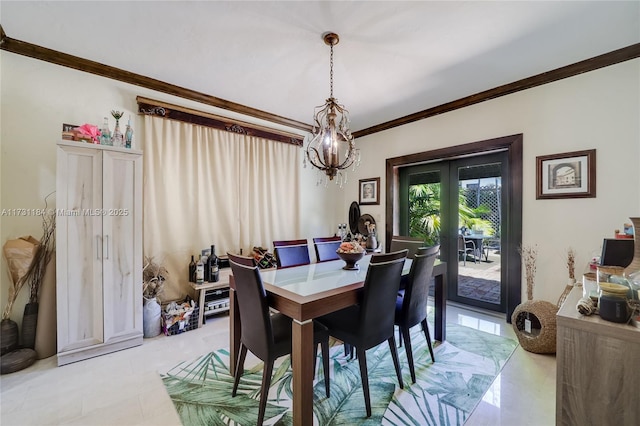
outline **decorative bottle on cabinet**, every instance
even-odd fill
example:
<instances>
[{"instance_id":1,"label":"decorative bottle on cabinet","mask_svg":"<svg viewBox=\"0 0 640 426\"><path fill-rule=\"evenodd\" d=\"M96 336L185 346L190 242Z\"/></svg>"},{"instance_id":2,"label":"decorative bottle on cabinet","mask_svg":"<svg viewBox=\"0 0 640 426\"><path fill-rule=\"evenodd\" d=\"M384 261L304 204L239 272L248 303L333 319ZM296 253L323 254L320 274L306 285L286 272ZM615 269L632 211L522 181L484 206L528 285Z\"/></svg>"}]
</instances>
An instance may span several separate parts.
<instances>
[{"instance_id":1,"label":"decorative bottle on cabinet","mask_svg":"<svg viewBox=\"0 0 640 426\"><path fill-rule=\"evenodd\" d=\"M118 147L124 147L125 145L124 140L124 136L120 129L119 123L119 119L121 118L124 113L119 111L112 110L111 113L115 119L116 123L112 137L112 145Z\"/></svg>"},{"instance_id":2,"label":"decorative bottle on cabinet","mask_svg":"<svg viewBox=\"0 0 640 426\"><path fill-rule=\"evenodd\" d=\"M104 117L103 125L101 130L100 139L100 144L108 146L112 145L111 137L111 133L109 128L108 119L107 117Z\"/></svg>"},{"instance_id":3,"label":"decorative bottle on cabinet","mask_svg":"<svg viewBox=\"0 0 640 426\"><path fill-rule=\"evenodd\" d=\"M133 150L125 152L111 150L100 145L79 144L71 141L60 141L57 146L57 178L56 182L57 208L66 211L75 211L80 205L87 211L100 211L113 213L104 215L58 215L56 219L56 270L57 352L58 366L139 345L143 343L142 234L142 152Z\"/></svg>"},{"instance_id":4,"label":"decorative bottle on cabinet","mask_svg":"<svg viewBox=\"0 0 640 426\"><path fill-rule=\"evenodd\" d=\"M195 282L195 278L196 264L194 257L194 255L191 255L191 260L189 264L189 277L188 281L191 282Z\"/></svg>"},{"instance_id":5,"label":"decorative bottle on cabinet","mask_svg":"<svg viewBox=\"0 0 640 426\"><path fill-rule=\"evenodd\" d=\"M209 281L212 282L219 282L219 272L218 261L217 257L215 253L215 245L211 245L211 249L207 264L208 266L210 278Z\"/></svg>"},{"instance_id":6,"label":"decorative bottle on cabinet","mask_svg":"<svg viewBox=\"0 0 640 426\"><path fill-rule=\"evenodd\" d=\"M199 255L199 259L196 265L196 283L201 284L204 282L204 264L202 260L202 255Z\"/></svg>"},{"instance_id":7,"label":"decorative bottle on cabinet","mask_svg":"<svg viewBox=\"0 0 640 426\"><path fill-rule=\"evenodd\" d=\"M131 126L131 119L130 116L126 127L124 138L125 136L125 148L131 148L132 146L133 130Z\"/></svg>"}]
</instances>

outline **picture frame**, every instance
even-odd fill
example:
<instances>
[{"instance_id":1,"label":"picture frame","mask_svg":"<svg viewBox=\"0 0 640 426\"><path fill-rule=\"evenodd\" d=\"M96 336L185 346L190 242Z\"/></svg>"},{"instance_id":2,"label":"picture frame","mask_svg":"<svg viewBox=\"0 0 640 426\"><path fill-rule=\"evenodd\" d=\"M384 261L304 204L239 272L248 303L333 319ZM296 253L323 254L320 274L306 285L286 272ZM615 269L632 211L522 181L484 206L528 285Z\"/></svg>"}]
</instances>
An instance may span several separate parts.
<instances>
[{"instance_id":1,"label":"picture frame","mask_svg":"<svg viewBox=\"0 0 640 426\"><path fill-rule=\"evenodd\" d=\"M377 178L361 179L359 181L359 205L380 205L380 177L375 177Z\"/></svg>"},{"instance_id":2,"label":"picture frame","mask_svg":"<svg viewBox=\"0 0 640 426\"><path fill-rule=\"evenodd\" d=\"M592 198L596 198L596 149L591 149L536 157L537 190L536 199Z\"/></svg>"}]
</instances>

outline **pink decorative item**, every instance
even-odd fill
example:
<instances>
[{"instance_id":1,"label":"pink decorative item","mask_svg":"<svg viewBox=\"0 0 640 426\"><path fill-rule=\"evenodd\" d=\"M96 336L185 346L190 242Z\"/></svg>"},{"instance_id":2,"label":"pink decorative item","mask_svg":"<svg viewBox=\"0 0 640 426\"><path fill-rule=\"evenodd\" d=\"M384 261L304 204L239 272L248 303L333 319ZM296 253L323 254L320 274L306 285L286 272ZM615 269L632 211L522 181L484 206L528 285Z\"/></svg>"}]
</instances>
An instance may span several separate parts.
<instances>
[{"instance_id":1,"label":"pink decorative item","mask_svg":"<svg viewBox=\"0 0 640 426\"><path fill-rule=\"evenodd\" d=\"M100 132L97 126L89 124L84 124L74 129L79 132L81 136L85 136L90 138L93 143L99 143L98 139L100 135Z\"/></svg>"}]
</instances>

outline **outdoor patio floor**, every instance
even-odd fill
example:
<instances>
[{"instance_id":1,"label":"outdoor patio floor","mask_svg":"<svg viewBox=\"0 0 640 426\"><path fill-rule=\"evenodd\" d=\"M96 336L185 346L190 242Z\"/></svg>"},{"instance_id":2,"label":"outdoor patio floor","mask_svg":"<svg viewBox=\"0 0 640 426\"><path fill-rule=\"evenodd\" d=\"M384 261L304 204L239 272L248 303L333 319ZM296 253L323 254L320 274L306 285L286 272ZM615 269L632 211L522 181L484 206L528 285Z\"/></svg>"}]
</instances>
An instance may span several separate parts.
<instances>
[{"instance_id":1,"label":"outdoor patio floor","mask_svg":"<svg viewBox=\"0 0 640 426\"><path fill-rule=\"evenodd\" d=\"M500 254L498 250L490 250L487 262L484 257L475 263L472 256L468 256L466 262L459 260L458 265L459 269L458 286L458 295L464 297L470 298L496 304L500 304L500 273L501 269Z\"/></svg>"}]
</instances>

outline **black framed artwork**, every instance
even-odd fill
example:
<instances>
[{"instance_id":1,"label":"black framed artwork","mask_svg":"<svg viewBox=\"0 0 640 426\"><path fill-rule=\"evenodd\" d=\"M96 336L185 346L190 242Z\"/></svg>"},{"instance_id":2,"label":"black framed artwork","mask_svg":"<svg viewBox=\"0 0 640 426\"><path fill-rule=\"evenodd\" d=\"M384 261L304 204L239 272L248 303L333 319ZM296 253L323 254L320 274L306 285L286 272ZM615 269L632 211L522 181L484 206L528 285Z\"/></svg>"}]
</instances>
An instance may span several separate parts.
<instances>
[{"instance_id":1,"label":"black framed artwork","mask_svg":"<svg viewBox=\"0 0 640 426\"><path fill-rule=\"evenodd\" d=\"M378 176L377 178L361 179L359 182L359 205L380 205L380 179Z\"/></svg>"},{"instance_id":2,"label":"black framed artwork","mask_svg":"<svg viewBox=\"0 0 640 426\"><path fill-rule=\"evenodd\" d=\"M585 198L596 198L596 149L588 150L541 156L536 157L537 165L537 190L536 199Z\"/></svg>"}]
</instances>

